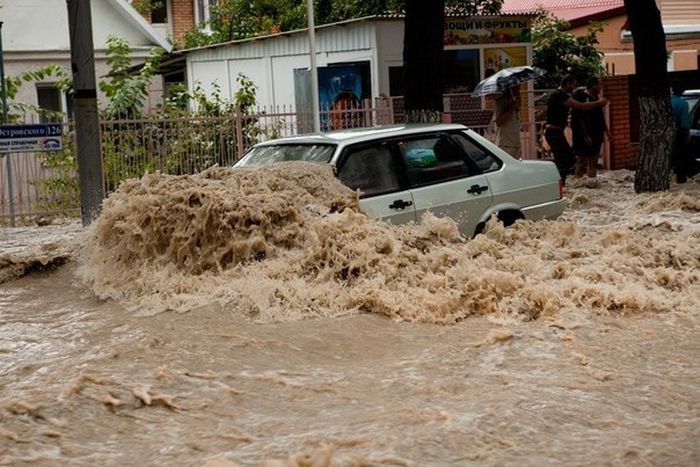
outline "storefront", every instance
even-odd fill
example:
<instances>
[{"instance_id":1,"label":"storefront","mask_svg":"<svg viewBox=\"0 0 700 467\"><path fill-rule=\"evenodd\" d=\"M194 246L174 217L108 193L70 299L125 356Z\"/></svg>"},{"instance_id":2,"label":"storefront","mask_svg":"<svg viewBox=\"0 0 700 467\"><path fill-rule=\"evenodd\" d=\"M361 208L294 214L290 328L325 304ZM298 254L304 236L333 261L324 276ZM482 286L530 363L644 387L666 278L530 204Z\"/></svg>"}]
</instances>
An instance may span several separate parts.
<instances>
[{"instance_id":1,"label":"storefront","mask_svg":"<svg viewBox=\"0 0 700 467\"><path fill-rule=\"evenodd\" d=\"M187 80L191 89L198 85L206 91L220 89L224 97L231 97L235 91L237 73L244 73L258 86L258 100L261 106L295 107L298 102L300 80L294 75L309 68L308 41L305 29L183 51L187 57ZM383 96L399 96L403 94L403 50L404 22L401 16L376 16L321 26L317 28L317 60L323 82L332 83L333 79L341 80L346 74L354 75L353 88L360 89L358 99ZM505 16L451 17L446 19L443 63L445 80L444 93L469 93L480 80L504 67L530 64L532 60L532 47L530 41L531 16ZM326 84L323 93L333 86ZM348 73L340 73L343 66Z\"/></svg>"}]
</instances>

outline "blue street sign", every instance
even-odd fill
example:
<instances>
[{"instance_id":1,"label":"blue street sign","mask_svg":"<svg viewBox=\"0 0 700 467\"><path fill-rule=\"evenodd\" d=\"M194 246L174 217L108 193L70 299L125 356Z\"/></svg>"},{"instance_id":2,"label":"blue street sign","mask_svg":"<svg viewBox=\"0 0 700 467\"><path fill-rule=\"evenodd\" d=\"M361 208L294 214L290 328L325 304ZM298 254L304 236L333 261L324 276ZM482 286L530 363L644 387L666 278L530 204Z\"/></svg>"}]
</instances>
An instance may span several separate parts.
<instances>
[{"instance_id":1,"label":"blue street sign","mask_svg":"<svg viewBox=\"0 0 700 467\"><path fill-rule=\"evenodd\" d=\"M49 123L45 124L19 125L0 125L0 153L34 152L39 151L60 151L62 148L62 129L63 125L59 123Z\"/></svg>"}]
</instances>

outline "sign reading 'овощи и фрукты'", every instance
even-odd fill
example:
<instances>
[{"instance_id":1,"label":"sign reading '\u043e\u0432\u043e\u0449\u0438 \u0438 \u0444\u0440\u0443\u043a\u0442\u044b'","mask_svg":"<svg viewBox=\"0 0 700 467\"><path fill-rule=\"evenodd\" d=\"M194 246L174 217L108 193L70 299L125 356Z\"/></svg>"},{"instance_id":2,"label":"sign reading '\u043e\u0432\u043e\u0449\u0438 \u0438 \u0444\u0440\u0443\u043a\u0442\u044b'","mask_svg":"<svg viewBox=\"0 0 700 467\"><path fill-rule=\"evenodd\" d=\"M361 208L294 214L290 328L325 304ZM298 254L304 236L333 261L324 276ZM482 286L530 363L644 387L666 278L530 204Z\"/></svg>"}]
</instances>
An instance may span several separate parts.
<instances>
[{"instance_id":1,"label":"sign reading '\u043e\u0432\u043e\u0449\u0438 \u0438 \u0444\u0440\u0443\u043a\u0442\u044b'","mask_svg":"<svg viewBox=\"0 0 700 467\"><path fill-rule=\"evenodd\" d=\"M36 152L37 151L60 151L62 148L62 124L58 123L49 123L47 124L15 125L4 125L0 126L0 153Z\"/></svg>"},{"instance_id":2,"label":"sign reading '\u043e\u0432\u043e\u0449\u0438 \u0438 \u0444\u0440\u0443\u043a\u0442\u044b'","mask_svg":"<svg viewBox=\"0 0 700 467\"><path fill-rule=\"evenodd\" d=\"M455 45L502 44L509 43L526 43L531 41L531 16L510 16L480 17L447 17L445 23L444 46Z\"/></svg>"}]
</instances>

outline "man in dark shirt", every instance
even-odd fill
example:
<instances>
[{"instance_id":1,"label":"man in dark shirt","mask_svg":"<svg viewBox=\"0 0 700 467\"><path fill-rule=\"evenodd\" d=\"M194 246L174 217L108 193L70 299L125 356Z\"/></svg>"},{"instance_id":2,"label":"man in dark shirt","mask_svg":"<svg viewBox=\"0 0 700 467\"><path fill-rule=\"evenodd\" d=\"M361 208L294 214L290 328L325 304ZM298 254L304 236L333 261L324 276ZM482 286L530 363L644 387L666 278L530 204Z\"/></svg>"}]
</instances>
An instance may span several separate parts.
<instances>
[{"instance_id":1,"label":"man in dark shirt","mask_svg":"<svg viewBox=\"0 0 700 467\"><path fill-rule=\"evenodd\" d=\"M671 104L676 132L672 155L672 164L675 170L677 183L686 183L688 174L692 173L690 165L691 159L687 151L687 144L689 141L690 117L689 104L681 96L685 90L679 81L673 81L672 86Z\"/></svg>"},{"instance_id":2,"label":"man in dark shirt","mask_svg":"<svg viewBox=\"0 0 700 467\"><path fill-rule=\"evenodd\" d=\"M603 98L593 102L582 103L572 98L570 94L576 87L576 78L571 75L567 75L561 80L559 88L551 93L547 102L545 138L553 154L555 163L559 171L561 179L565 183L567 175L571 173L575 162L573 150L566 138L564 131L568 123L569 109L590 110L607 105L607 100Z\"/></svg>"},{"instance_id":3,"label":"man in dark shirt","mask_svg":"<svg viewBox=\"0 0 700 467\"><path fill-rule=\"evenodd\" d=\"M597 163L604 138L608 131L602 106L591 110L571 109L571 121L573 145L574 152L577 158L574 175L581 176L585 173L589 178L596 178ZM579 102L594 102L600 99L601 83L599 77L592 77L587 80L585 88L578 88L573 92L572 97Z\"/></svg>"}]
</instances>

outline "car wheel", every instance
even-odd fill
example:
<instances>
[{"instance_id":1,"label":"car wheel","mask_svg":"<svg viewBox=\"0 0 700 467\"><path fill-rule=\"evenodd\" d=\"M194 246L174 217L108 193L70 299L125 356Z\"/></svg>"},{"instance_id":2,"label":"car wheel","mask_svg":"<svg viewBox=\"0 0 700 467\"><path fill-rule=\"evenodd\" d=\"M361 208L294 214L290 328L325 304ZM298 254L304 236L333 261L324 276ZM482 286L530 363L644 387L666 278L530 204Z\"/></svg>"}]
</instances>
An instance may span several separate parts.
<instances>
[{"instance_id":1,"label":"car wheel","mask_svg":"<svg viewBox=\"0 0 700 467\"><path fill-rule=\"evenodd\" d=\"M502 211L498 213L498 219L507 227L515 223L516 221L524 218L523 214L519 211L515 210L508 210L506 211Z\"/></svg>"}]
</instances>

